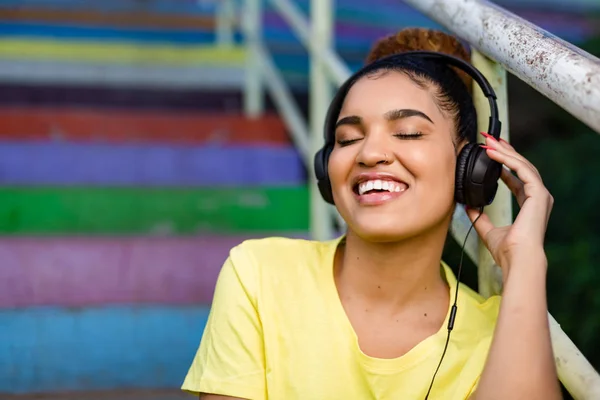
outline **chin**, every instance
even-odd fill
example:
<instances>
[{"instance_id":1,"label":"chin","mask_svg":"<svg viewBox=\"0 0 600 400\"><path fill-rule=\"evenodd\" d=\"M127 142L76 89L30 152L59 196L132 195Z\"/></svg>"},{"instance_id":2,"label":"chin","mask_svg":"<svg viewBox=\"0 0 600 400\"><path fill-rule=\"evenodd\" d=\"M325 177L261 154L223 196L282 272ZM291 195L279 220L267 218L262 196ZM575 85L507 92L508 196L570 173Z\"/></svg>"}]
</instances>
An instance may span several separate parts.
<instances>
[{"instance_id":1,"label":"chin","mask_svg":"<svg viewBox=\"0 0 600 400\"><path fill-rule=\"evenodd\" d=\"M359 232L353 230L354 235L358 237L362 240L366 242L373 243L396 243L400 242L405 238L402 234L397 232L391 231L382 232L381 230L377 231L357 231Z\"/></svg>"},{"instance_id":2,"label":"chin","mask_svg":"<svg viewBox=\"0 0 600 400\"><path fill-rule=\"evenodd\" d=\"M358 237L365 241L375 243L388 243L399 242L425 235L429 233L437 232L441 229L447 232L448 226L451 216L444 215L437 218L426 218L425 216L413 214L409 216L400 215L392 216L388 214L375 217L372 215L364 215L353 219L352 223L348 224L349 229Z\"/></svg>"},{"instance_id":3,"label":"chin","mask_svg":"<svg viewBox=\"0 0 600 400\"><path fill-rule=\"evenodd\" d=\"M398 242L418 235L423 227L417 227L407 221L398 221L398 218L391 218L381 218L379 221L371 219L370 221L354 221L354 224L349 225L349 229L358 237L367 242L380 243L385 243Z\"/></svg>"}]
</instances>

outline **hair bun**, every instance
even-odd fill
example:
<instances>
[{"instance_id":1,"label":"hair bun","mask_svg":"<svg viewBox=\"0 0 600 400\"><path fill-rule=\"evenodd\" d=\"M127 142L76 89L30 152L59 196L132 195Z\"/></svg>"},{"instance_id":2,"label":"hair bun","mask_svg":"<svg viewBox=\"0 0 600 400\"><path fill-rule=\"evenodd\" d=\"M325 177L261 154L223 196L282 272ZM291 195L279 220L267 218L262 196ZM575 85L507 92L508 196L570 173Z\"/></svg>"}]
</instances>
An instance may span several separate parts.
<instances>
[{"instance_id":1,"label":"hair bun","mask_svg":"<svg viewBox=\"0 0 600 400\"><path fill-rule=\"evenodd\" d=\"M366 62L370 63L385 57L404 52L424 50L438 52L454 56L470 63L470 55L467 50L457 38L444 32L436 30L424 28L407 28L398 32L394 35L387 36L377 41L373 46L367 57ZM472 87L472 78L462 70L452 67L470 91Z\"/></svg>"}]
</instances>

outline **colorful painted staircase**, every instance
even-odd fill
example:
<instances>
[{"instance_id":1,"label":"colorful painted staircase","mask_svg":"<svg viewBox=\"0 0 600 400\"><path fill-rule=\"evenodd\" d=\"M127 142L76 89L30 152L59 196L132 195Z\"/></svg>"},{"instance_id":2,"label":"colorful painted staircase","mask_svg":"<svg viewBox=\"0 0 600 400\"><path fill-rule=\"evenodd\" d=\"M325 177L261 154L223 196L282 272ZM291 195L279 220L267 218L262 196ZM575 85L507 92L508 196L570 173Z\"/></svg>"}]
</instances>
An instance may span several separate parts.
<instances>
[{"instance_id":1,"label":"colorful painted staircase","mask_svg":"<svg viewBox=\"0 0 600 400\"><path fill-rule=\"evenodd\" d=\"M281 120L271 111L256 121L242 117L243 49L214 47L214 3L191 0L104 0L100 3L81 0L0 0L0 394L178 387L200 339L209 309L217 273L230 248L246 238L269 235L307 236L308 198L305 170ZM337 48L353 69L359 64L372 40L406 25L435 26L397 1L379 0L375 3L350 0L338 2ZM282 20L269 10L265 19L265 38L280 68L300 99L304 96L309 59ZM591 34L593 25L563 23L564 36ZM566 16L592 21L596 16ZM306 10L307 0L298 2Z\"/></svg>"},{"instance_id":2,"label":"colorful painted staircase","mask_svg":"<svg viewBox=\"0 0 600 400\"><path fill-rule=\"evenodd\" d=\"M280 118L271 112L256 120L247 120L241 113L241 84L243 80L243 48L217 48L211 43L212 17L172 15L166 10L118 10L126 2L103 2L104 10L71 7L77 2L55 2L55 8L39 5L8 8L13 12L0 15L0 104L0 357L0 393L19 393L171 388L178 386L198 344L207 317L217 274L231 247L250 237L272 234L306 235L308 218L306 172Z\"/></svg>"}]
</instances>

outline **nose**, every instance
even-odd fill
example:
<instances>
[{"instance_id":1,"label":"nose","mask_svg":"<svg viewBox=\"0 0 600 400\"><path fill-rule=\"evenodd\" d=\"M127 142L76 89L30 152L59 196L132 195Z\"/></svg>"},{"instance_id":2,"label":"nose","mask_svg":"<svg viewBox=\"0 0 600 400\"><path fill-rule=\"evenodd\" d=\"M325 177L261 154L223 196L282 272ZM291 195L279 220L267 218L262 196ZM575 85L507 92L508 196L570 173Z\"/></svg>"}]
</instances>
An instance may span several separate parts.
<instances>
[{"instance_id":1,"label":"nose","mask_svg":"<svg viewBox=\"0 0 600 400\"><path fill-rule=\"evenodd\" d=\"M391 154L388 147L386 151L386 142L384 138L376 136L384 136L382 135L367 135L363 141L360 150L357 155L356 161L360 166L373 167L379 164L389 164L391 161Z\"/></svg>"}]
</instances>

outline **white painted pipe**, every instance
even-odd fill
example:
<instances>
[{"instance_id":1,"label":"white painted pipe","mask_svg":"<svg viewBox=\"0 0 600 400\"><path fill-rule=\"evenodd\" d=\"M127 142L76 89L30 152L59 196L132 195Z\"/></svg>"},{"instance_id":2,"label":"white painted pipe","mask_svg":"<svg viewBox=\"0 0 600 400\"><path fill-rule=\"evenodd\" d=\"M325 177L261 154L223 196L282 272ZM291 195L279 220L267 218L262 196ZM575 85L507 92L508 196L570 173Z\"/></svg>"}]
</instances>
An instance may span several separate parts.
<instances>
[{"instance_id":1,"label":"white painted pipe","mask_svg":"<svg viewBox=\"0 0 600 400\"><path fill-rule=\"evenodd\" d=\"M244 91L244 107L245 115L250 118L256 118L261 116L264 111L263 77L260 70L260 47L262 43L262 0L245 0L242 25L245 39L245 48L247 53L246 72L246 77Z\"/></svg>"},{"instance_id":2,"label":"white painted pipe","mask_svg":"<svg viewBox=\"0 0 600 400\"><path fill-rule=\"evenodd\" d=\"M275 65L270 54L264 47L260 46L258 55L261 62L261 66L265 79L265 85L274 102L276 108L289 130L295 146L298 150L305 164L312 162L309 139L309 131L306 123L299 108L295 102L293 96L282 75Z\"/></svg>"},{"instance_id":3,"label":"white painted pipe","mask_svg":"<svg viewBox=\"0 0 600 400\"><path fill-rule=\"evenodd\" d=\"M512 73L549 98L600 134L600 60L527 21L485 0L403 0L412 6L474 46L485 55L498 62Z\"/></svg>"},{"instance_id":4,"label":"white painted pipe","mask_svg":"<svg viewBox=\"0 0 600 400\"><path fill-rule=\"evenodd\" d=\"M464 209L461 205L457 205L454 212L450 233L460 246L462 246L466 238L467 239L464 250L466 255L476 264L478 262L479 246L477 233L472 229L468 237L466 236L471 225L471 222Z\"/></svg>"},{"instance_id":5,"label":"white painted pipe","mask_svg":"<svg viewBox=\"0 0 600 400\"><path fill-rule=\"evenodd\" d=\"M217 3L216 22L216 41L219 46L230 47L234 44L235 16L235 7L234 0L221 0Z\"/></svg>"},{"instance_id":6,"label":"white painted pipe","mask_svg":"<svg viewBox=\"0 0 600 400\"><path fill-rule=\"evenodd\" d=\"M502 124L501 135L502 139L509 141L508 91L507 86L507 74L505 69L476 50L472 54L471 62L488 80L496 93L499 117ZM502 287L502 277L500 268L495 263L492 256L482 243L479 247L478 265L479 291L486 298L501 291ZM505 184L500 180L497 193L492 204L485 208L485 212L495 226L506 226L512 224L513 220L512 211L512 194ZM485 132L488 128L490 112L489 101L478 86L474 84L473 96L478 118L478 129ZM479 142L484 142L484 138L478 134Z\"/></svg>"},{"instance_id":7,"label":"white painted pipe","mask_svg":"<svg viewBox=\"0 0 600 400\"><path fill-rule=\"evenodd\" d=\"M309 38L311 52L310 63L310 88L309 92L310 142L311 154L315 154L324 144L323 130L326 113L333 94L332 85L328 78L326 68L322 59L319 55L331 50L333 39L333 5L332 0L311 0L311 30ZM317 240L327 240L332 239L334 234L333 221L329 216L328 205L323 200L319 192L314 174L313 162L309 163L310 179L310 207L311 211L310 222L311 236Z\"/></svg>"},{"instance_id":8,"label":"white painted pipe","mask_svg":"<svg viewBox=\"0 0 600 400\"><path fill-rule=\"evenodd\" d=\"M266 87L274 102L276 109L283 119L290 132L295 146L299 151L305 165L311 170L314 154L311 150L310 136L309 129L305 121L299 108L295 102L292 94L281 73L275 64L269 52L261 45L258 54L261 61L261 67ZM329 213L329 218L324 218L331 224L331 220L337 220L339 226L344 226L344 222L335 208L328 205L323 200L319 198L319 206L323 207L324 213ZM330 228L329 234L333 235L333 230Z\"/></svg>"},{"instance_id":9,"label":"white painted pipe","mask_svg":"<svg viewBox=\"0 0 600 400\"><path fill-rule=\"evenodd\" d=\"M577 400L595 400L600 399L600 376L594 368L566 334L554 318L549 314L550 331L554 356L559 378L573 398Z\"/></svg>"}]
</instances>

